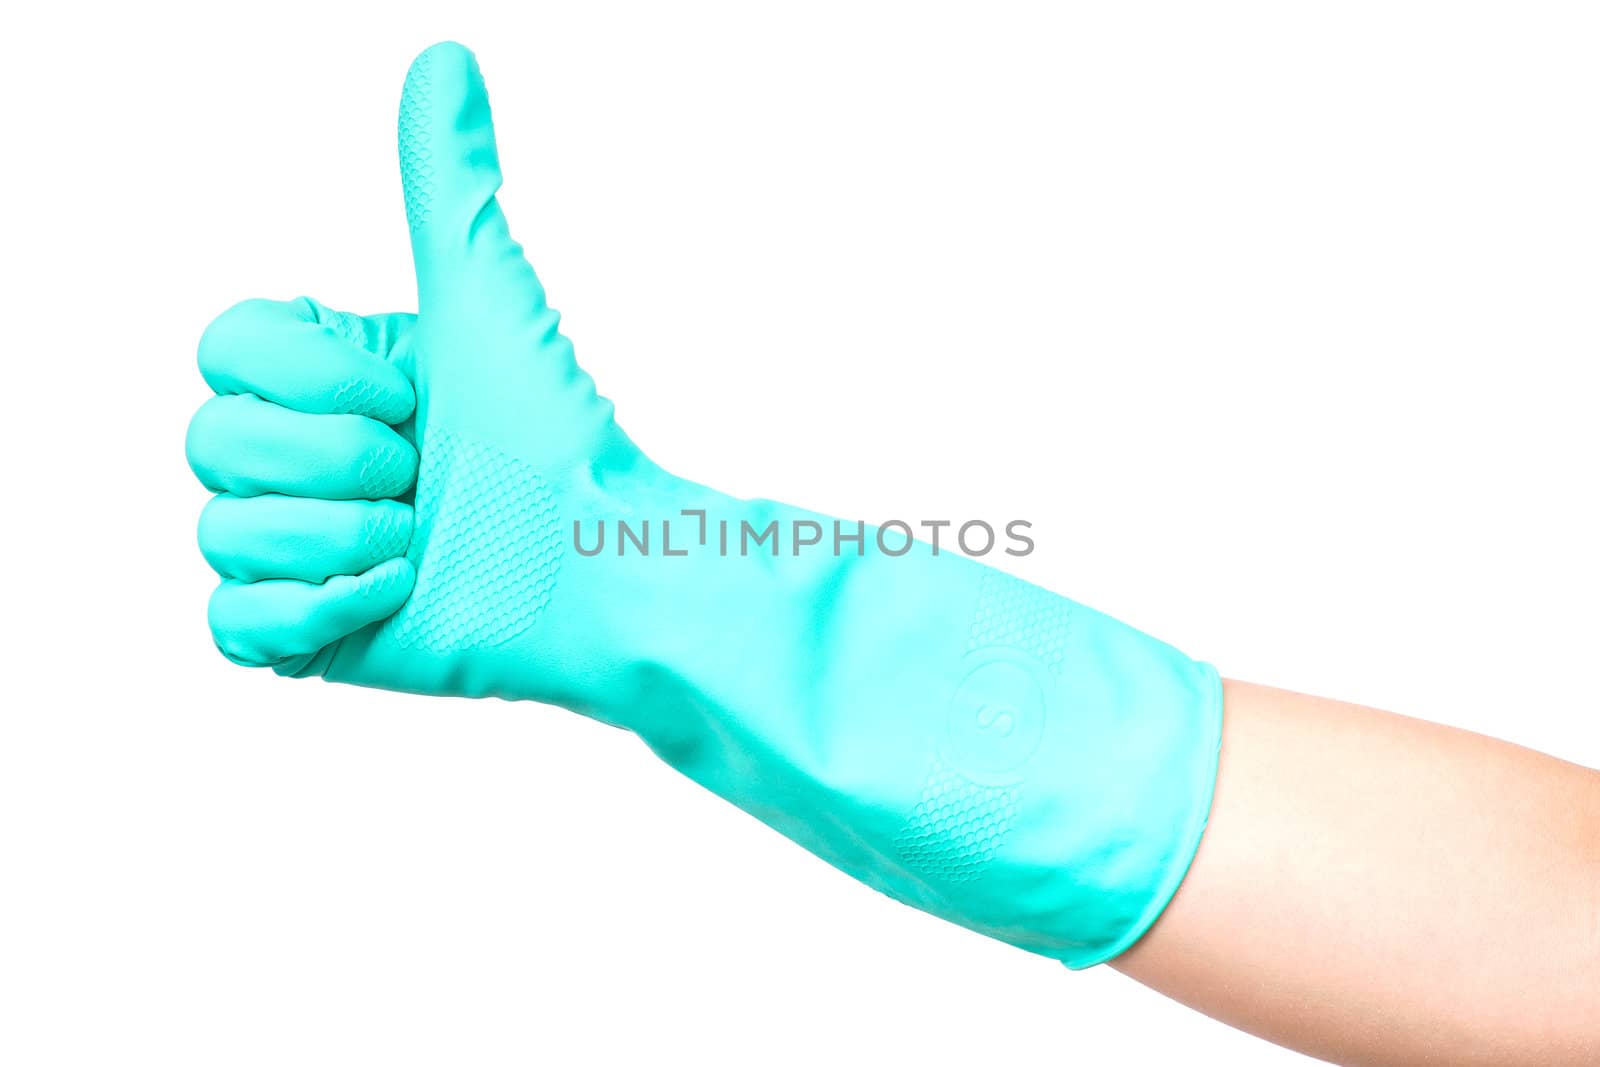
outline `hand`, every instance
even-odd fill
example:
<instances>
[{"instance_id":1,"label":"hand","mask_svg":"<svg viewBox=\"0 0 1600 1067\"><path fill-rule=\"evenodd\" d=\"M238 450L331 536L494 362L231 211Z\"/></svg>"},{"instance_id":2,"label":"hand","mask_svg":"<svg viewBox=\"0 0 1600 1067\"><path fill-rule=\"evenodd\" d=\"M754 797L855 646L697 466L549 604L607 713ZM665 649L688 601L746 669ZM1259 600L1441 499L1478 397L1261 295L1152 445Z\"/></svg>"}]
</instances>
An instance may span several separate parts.
<instances>
[{"instance_id":1,"label":"hand","mask_svg":"<svg viewBox=\"0 0 1600 1067\"><path fill-rule=\"evenodd\" d=\"M1109 958L1133 943L1171 897L1198 843L1211 793L1221 719L1216 672L1107 617L951 552L920 543L871 548L877 532L766 501L735 500L664 472L636 449L581 369L494 198L501 181L487 102L473 57L449 43L429 49L412 65L401 105L400 155L417 272L419 315L356 318L310 302L248 302L223 315L202 338L201 367L217 393L189 429L190 464L217 496L201 520L202 549L224 578L210 605L215 641L232 660L294 674L418 692L544 700L632 730L673 766L871 886L924 910L1081 967ZM581 550L575 531L626 521L656 539L657 554ZM667 559L664 524L688 511L704 522L696 551ZM744 529L773 538L751 552ZM808 551L787 531L817 531Z\"/></svg>"},{"instance_id":2,"label":"hand","mask_svg":"<svg viewBox=\"0 0 1600 1067\"><path fill-rule=\"evenodd\" d=\"M405 80L399 125L401 171L414 253L420 315L359 316L331 310L314 301L247 301L222 314L204 333L198 354L202 373L217 394L196 413L187 438L190 464L215 497L199 524L202 551L223 578L211 601L210 620L217 646L236 663L363 684L435 692L492 692L529 696L529 667L544 659L528 636L556 599L569 531L561 521L603 495L602 485L648 463L621 432L574 355L495 198L502 181L490 111L476 60L460 45L440 44L419 55ZM514 684L472 658L474 652L510 647L522 661Z\"/></svg>"}]
</instances>

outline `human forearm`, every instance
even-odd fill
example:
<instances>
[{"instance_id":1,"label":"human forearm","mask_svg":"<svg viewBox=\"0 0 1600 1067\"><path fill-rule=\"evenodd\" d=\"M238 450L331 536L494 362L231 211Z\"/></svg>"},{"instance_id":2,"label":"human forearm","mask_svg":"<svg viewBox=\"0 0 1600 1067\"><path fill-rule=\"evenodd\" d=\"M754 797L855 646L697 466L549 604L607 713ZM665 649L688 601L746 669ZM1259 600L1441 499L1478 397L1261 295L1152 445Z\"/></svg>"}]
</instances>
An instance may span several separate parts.
<instances>
[{"instance_id":1,"label":"human forearm","mask_svg":"<svg viewBox=\"0 0 1600 1067\"><path fill-rule=\"evenodd\" d=\"M1314 1055L1349 1064L1592 1064L1600 1061L1600 774L1504 742L1370 709L1237 682L1227 682L1223 756L1210 826L1189 876L1161 920L1116 966L1138 980L1225 1022Z\"/></svg>"}]
</instances>

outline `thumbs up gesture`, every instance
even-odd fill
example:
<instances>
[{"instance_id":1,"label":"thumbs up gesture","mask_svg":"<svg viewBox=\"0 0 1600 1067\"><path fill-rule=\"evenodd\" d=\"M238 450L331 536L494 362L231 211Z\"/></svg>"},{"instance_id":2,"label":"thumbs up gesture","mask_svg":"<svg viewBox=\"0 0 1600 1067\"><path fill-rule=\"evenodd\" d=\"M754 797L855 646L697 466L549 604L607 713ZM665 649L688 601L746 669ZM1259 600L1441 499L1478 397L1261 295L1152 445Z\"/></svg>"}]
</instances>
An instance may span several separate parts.
<instances>
[{"instance_id":1,"label":"thumbs up gesture","mask_svg":"<svg viewBox=\"0 0 1600 1067\"><path fill-rule=\"evenodd\" d=\"M903 520L874 529L761 500L735 500L661 470L630 442L582 369L495 198L502 181L484 86L471 53L449 43L424 51L406 77L399 126L400 159L418 288L418 315L351 316L309 300L243 302L214 321L200 343L200 369L217 394L192 419L189 463L214 496L200 519L200 547L223 579L209 603L213 638L230 660L287 674L422 693L528 699L561 705L632 730L677 769L873 887L925 910L1081 967L1126 949L1159 913L1192 858L1209 803L1220 733L1220 686L1215 671L1111 619L951 551L914 541Z\"/></svg>"},{"instance_id":2,"label":"thumbs up gesture","mask_svg":"<svg viewBox=\"0 0 1600 1067\"><path fill-rule=\"evenodd\" d=\"M611 408L578 365L534 271L511 236L496 195L502 181L489 105L477 63L466 48L446 42L417 57L404 83L398 131L402 182L414 253L419 315L355 316L304 298L287 302L248 300L223 313L204 333L198 354L202 374L217 394L192 419L187 445L191 467L215 496L202 514L199 543L222 580L209 607L217 647L237 663L430 692L496 687L488 678L463 677L445 658L511 643L539 622L560 583L566 537L556 499L594 497L597 480L648 464L615 425Z\"/></svg>"}]
</instances>

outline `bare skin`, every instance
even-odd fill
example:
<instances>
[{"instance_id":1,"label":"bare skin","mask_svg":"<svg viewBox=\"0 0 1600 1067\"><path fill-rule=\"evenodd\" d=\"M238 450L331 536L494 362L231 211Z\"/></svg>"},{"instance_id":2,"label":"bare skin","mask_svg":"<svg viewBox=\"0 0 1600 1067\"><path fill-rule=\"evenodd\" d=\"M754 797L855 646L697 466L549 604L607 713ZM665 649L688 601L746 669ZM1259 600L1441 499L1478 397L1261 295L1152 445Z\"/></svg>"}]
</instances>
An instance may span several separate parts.
<instances>
[{"instance_id":1,"label":"bare skin","mask_svg":"<svg viewBox=\"0 0 1600 1067\"><path fill-rule=\"evenodd\" d=\"M1345 1065L1560 1066L1600 1064L1600 773L1487 737L1358 706L1237 682L1227 682L1221 770L1211 820L1194 865L1168 910L1139 944L1112 964L1135 979L1212 1017L1296 1050Z\"/></svg>"}]
</instances>

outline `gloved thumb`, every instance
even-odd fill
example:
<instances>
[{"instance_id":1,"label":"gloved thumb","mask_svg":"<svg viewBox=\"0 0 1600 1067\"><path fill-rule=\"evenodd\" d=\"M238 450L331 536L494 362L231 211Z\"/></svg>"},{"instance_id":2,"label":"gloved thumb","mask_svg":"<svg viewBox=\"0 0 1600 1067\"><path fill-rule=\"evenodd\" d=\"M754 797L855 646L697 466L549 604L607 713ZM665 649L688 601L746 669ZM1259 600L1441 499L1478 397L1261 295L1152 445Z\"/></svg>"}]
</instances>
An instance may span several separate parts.
<instances>
[{"instance_id":1,"label":"gloved thumb","mask_svg":"<svg viewBox=\"0 0 1600 1067\"><path fill-rule=\"evenodd\" d=\"M476 57L459 43L443 42L426 49L413 62L405 80L398 123L399 156L418 285L419 310L423 316L461 315L486 326L495 315L526 315L543 307L543 290L511 234L496 198L502 179L490 108Z\"/></svg>"}]
</instances>

